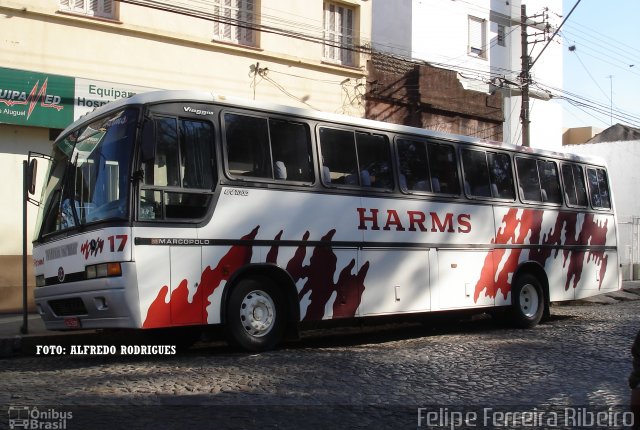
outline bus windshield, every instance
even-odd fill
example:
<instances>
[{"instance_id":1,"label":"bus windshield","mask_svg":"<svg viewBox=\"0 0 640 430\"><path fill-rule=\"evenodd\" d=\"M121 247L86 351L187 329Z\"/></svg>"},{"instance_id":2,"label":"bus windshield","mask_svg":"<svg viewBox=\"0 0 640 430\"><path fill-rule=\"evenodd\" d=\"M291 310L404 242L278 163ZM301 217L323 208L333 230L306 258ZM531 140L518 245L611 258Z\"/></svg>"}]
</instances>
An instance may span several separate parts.
<instances>
[{"instance_id":1,"label":"bus windshield","mask_svg":"<svg viewBox=\"0 0 640 430\"><path fill-rule=\"evenodd\" d=\"M81 126L54 143L51 165L43 194L44 199L41 215L39 236L57 232L100 221L118 219L128 219L129 205L130 162L135 135L137 115L137 109L125 109L117 112L88 124Z\"/></svg>"}]
</instances>

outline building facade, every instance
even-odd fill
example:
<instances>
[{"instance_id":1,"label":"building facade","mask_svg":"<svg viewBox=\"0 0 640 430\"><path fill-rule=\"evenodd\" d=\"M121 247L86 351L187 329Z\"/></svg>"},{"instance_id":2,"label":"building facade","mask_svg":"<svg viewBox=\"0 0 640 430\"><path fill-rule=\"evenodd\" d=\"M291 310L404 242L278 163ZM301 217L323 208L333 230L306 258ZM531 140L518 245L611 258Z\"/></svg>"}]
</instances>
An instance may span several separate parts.
<instances>
[{"instance_id":1,"label":"building facade","mask_svg":"<svg viewBox=\"0 0 640 430\"><path fill-rule=\"evenodd\" d=\"M0 210L5 235L0 244L0 311L15 310L21 307L22 199L22 163L29 151L49 154L52 141L64 127L83 114L109 101L152 89L190 89L363 117L362 89L366 80L371 21L371 1L363 0L214 0L207 2L188 0L180 2L141 0L32 0L24 1L0 0L0 41L3 63L0 67L0 169L4 177L0 187L5 203ZM31 205L28 212L28 233L30 241L37 210ZM41 162L38 178L41 183L47 169Z\"/></svg>"},{"instance_id":2,"label":"building facade","mask_svg":"<svg viewBox=\"0 0 640 430\"><path fill-rule=\"evenodd\" d=\"M521 81L522 60L521 13L522 0L397 0L392 2L374 1L372 31L374 52L386 54L399 61L408 60L416 77L386 75L376 81L367 94L372 96L371 112L375 115L395 109L384 105L389 102L389 90L395 91L396 100L408 101L407 110L400 113L424 127L507 142L518 145L522 143L522 129L520 115L522 100ZM531 78L535 84L530 86L530 142L533 147L548 149L559 149L561 145L562 127L562 111L560 105L549 101L548 93L541 88L562 86L562 49L560 44L551 42L531 69ZM527 51L534 61L552 33L551 30L559 25L562 12L560 3L543 0L526 0ZM390 61L384 58L372 67L374 73L381 71L385 74L384 65ZM437 87L426 85L435 79L441 82ZM376 85L387 92L377 90Z\"/></svg>"}]
</instances>

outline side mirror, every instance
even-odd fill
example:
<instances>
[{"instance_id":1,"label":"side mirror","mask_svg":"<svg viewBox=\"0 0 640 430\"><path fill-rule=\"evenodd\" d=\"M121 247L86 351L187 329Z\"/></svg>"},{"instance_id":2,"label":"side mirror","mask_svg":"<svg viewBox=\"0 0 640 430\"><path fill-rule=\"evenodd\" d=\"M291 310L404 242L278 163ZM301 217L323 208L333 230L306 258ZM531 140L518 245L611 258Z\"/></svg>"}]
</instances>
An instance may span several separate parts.
<instances>
[{"instance_id":1,"label":"side mirror","mask_svg":"<svg viewBox=\"0 0 640 430\"><path fill-rule=\"evenodd\" d=\"M36 186L37 166L37 160L33 157L28 164L27 177L27 190L30 195L34 195Z\"/></svg>"}]
</instances>

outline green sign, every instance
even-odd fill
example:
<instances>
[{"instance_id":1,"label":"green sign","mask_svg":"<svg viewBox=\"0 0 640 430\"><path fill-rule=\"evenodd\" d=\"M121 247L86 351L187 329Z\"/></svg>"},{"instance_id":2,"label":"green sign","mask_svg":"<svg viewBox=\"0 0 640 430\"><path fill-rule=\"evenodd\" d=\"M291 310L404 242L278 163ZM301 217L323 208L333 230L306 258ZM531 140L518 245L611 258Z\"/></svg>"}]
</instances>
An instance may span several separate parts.
<instances>
[{"instance_id":1,"label":"green sign","mask_svg":"<svg viewBox=\"0 0 640 430\"><path fill-rule=\"evenodd\" d=\"M0 123L4 123L52 128L64 128L73 121L74 99L74 78L70 77L4 68L0 68Z\"/></svg>"}]
</instances>

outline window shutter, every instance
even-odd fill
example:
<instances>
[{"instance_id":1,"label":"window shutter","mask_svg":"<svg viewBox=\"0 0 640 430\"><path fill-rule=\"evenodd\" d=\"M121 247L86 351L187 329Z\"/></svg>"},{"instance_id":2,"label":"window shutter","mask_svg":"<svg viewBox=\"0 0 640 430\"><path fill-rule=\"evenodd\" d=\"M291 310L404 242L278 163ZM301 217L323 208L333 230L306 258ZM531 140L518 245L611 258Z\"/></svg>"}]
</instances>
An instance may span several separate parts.
<instances>
[{"instance_id":1,"label":"window shutter","mask_svg":"<svg viewBox=\"0 0 640 430\"><path fill-rule=\"evenodd\" d=\"M256 19L255 8L255 0L213 0L213 11L218 20L214 25L213 33L215 39L248 45L255 46L255 30L249 27L254 24Z\"/></svg>"},{"instance_id":2,"label":"window shutter","mask_svg":"<svg viewBox=\"0 0 640 430\"><path fill-rule=\"evenodd\" d=\"M85 1L83 0L73 0L74 2L74 4L72 10L76 12L85 13L86 13L85 6Z\"/></svg>"},{"instance_id":3,"label":"window shutter","mask_svg":"<svg viewBox=\"0 0 640 430\"><path fill-rule=\"evenodd\" d=\"M352 65L354 62L354 54L351 48L353 47L353 28L355 19L354 14L354 10L350 8L327 2L324 5L324 38L325 42L323 56L326 59L346 65Z\"/></svg>"},{"instance_id":4,"label":"window shutter","mask_svg":"<svg viewBox=\"0 0 640 430\"><path fill-rule=\"evenodd\" d=\"M89 0L87 1L88 5L88 10L85 12L89 15L95 16L99 16L99 4L98 0Z\"/></svg>"},{"instance_id":5,"label":"window shutter","mask_svg":"<svg viewBox=\"0 0 640 430\"><path fill-rule=\"evenodd\" d=\"M112 17L113 15L113 0L102 0L101 3L102 8L101 9L101 15L108 17Z\"/></svg>"},{"instance_id":6,"label":"window shutter","mask_svg":"<svg viewBox=\"0 0 640 430\"><path fill-rule=\"evenodd\" d=\"M473 17L469 17L469 53L474 54L479 56L483 56L485 51L484 32L484 20L477 18Z\"/></svg>"}]
</instances>

